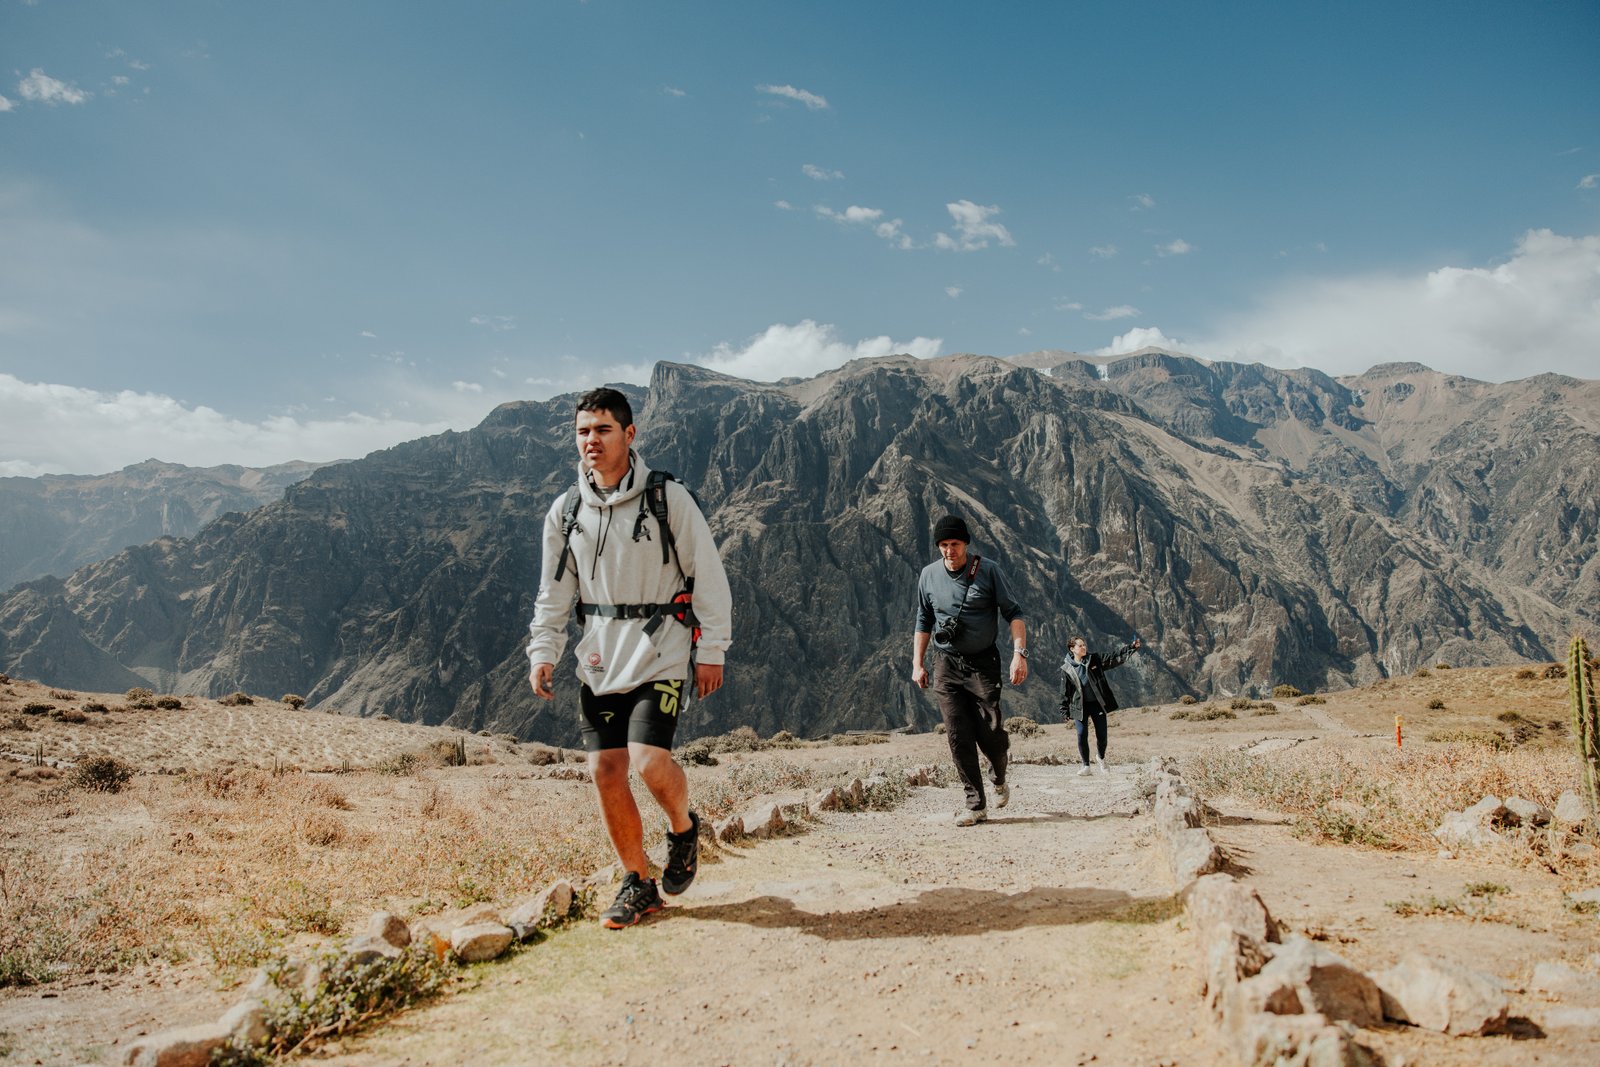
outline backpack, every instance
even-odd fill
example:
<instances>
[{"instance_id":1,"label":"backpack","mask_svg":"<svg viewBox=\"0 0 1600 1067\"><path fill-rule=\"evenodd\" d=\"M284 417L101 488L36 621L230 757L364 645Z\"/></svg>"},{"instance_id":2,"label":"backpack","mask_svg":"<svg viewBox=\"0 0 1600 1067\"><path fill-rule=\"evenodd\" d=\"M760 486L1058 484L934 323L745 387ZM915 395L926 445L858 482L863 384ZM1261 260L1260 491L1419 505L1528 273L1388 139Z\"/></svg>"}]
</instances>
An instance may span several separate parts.
<instances>
[{"instance_id":1,"label":"backpack","mask_svg":"<svg viewBox=\"0 0 1600 1067\"><path fill-rule=\"evenodd\" d=\"M651 539L645 519L647 514L654 517L661 533L662 563L674 562L686 588L668 604L605 605L578 602L577 609L580 624L587 614L623 618L645 618L649 620L645 628L647 634L653 633L665 617L672 617L692 628L692 641L696 645L701 635L691 607L694 579L684 573L669 523L666 482L678 480L669 471L651 470L647 478L632 536L634 541ZM577 561L570 548L570 538L577 525L579 510L582 504L580 484L576 481L566 495L562 524L563 545L555 577L558 582L563 577L570 558L575 569ZM699 506L698 496L689 488L692 500Z\"/></svg>"}]
</instances>

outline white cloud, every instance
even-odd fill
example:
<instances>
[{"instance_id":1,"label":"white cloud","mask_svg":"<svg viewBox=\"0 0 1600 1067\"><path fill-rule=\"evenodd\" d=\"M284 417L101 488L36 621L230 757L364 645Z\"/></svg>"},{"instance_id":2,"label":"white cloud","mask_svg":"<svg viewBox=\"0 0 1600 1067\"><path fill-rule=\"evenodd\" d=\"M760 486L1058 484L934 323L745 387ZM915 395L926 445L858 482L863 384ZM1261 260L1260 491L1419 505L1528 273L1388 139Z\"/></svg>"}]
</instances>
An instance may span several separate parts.
<instances>
[{"instance_id":1,"label":"white cloud","mask_svg":"<svg viewBox=\"0 0 1600 1067\"><path fill-rule=\"evenodd\" d=\"M1055 258L1053 254L1047 252L1038 258L1037 263L1055 272L1061 272L1062 268Z\"/></svg>"},{"instance_id":2,"label":"white cloud","mask_svg":"<svg viewBox=\"0 0 1600 1067\"><path fill-rule=\"evenodd\" d=\"M815 210L818 215L845 224L863 224L876 222L884 215L881 209L869 208L853 205L849 207L842 213L833 210L824 205L816 205Z\"/></svg>"},{"instance_id":3,"label":"white cloud","mask_svg":"<svg viewBox=\"0 0 1600 1067\"><path fill-rule=\"evenodd\" d=\"M1114 338L1110 346L1097 350L1094 354L1104 356L1126 355L1147 347L1153 347L1178 352L1189 352L1193 350L1183 342L1168 337L1158 328L1135 328L1127 333Z\"/></svg>"},{"instance_id":4,"label":"white cloud","mask_svg":"<svg viewBox=\"0 0 1600 1067\"><path fill-rule=\"evenodd\" d=\"M482 394L484 390L483 386L478 383L456 380L451 383L454 390L459 393L465 393Z\"/></svg>"},{"instance_id":5,"label":"white cloud","mask_svg":"<svg viewBox=\"0 0 1600 1067\"><path fill-rule=\"evenodd\" d=\"M370 339L377 339L377 335L373 332L368 330L362 330L359 335L363 338Z\"/></svg>"},{"instance_id":6,"label":"white cloud","mask_svg":"<svg viewBox=\"0 0 1600 1067\"><path fill-rule=\"evenodd\" d=\"M152 457L197 466L231 463L249 466L263 466L295 459L316 461L355 457L417 437L441 432L462 420L402 418L387 414L377 417L352 412L336 418L307 420L277 415L258 422L241 421L204 406L191 407L165 395L127 391L105 393L64 385L26 382L0 372L0 458L0 471L30 476L48 473L105 473Z\"/></svg>"},{"instance_id":7,"label":"white cloud","mask_svg":"<svg viewBox=\"0 0 1600 1067\"><path fill-rule=\"evenodd\" d=\"M517 323L514 316L477 314L470 317L468 321L472 325L487 329L493 332L508 332L516 329Z\"/></svg>"},{"instance_id":8,"label":"white cloud","mask_svg":"<svg viewBox=\"0 0 1600 1067\"><path fill-rule=\"evenodd\" d=\"M15 106L9 99L0 94L0 113L4 113L12 111Z\"/></svg>"},{"instance_id":9,"label":"white cloud","mask_svg":"<svg viewBox=\"0 0 1600 1067\"><path fill-rule=\"evenodd\" d=\"M1149 193L1142 193L1130 197L1131 210L1137 211L1153 209L1156 205L1154 198Z\"/></svg>"},{"instance_id":10,"label":"white cloud","mask_svg":"<svg viewBox=\"0 0 1600 1067\"><path fill-rule=\"evenodd\" d=\"M1139 309L1129 305L1119 305L1106 308L1100 312L1094 313L1085 313L1084 318L1093 321L1112 321L1139 316L1141 313Z\"/></svg>"},{"instance_id":11,"label":"white cloud","mask_svg":"<svg viewBox=\"0 0 1600 1067\"><path fill-rule=\"evenodd\" d=\"M1600 173L1585 175L1578 183L1577 188L1586 190L1600 187Z\"/></svg>"},{"instance_id":12,"label":"white cloud","mask_svg":"<svg viewBox=\"0 0 1600 1067\"><path fill-rule=\"evenodd\" d=\"M790 376L811 376L843 365L851 360L897 354L909 354L919 358L929 358L939 355L942 339L920 337L908 342L897 342L884 335L851 344L840 339L835 326L804 320L796 325L774 324L739 347L723 342L703 357L685 356L687 360L720 372L752 380L771 381Z\"/></svg>"},{"instance_id":13,"label":"white cloud","mask_svg":"<svg viewBox=\"0 0 1600 1067\"><path fill-rule=\"evenodd\" d=\"M870 226L875 234L899 249L911 249L916 245L903 230L903 220L897 218L885 220L881 209L852 205L842 212L836 211L824 205L815 205L814 210L817 215L844 225Z\"/></svg>"},{"instance_id":14,"label":"white cloud","mask_svg":"<svg viewBox=\"0 0 1600 1067\"><path fill-rule=\"evenodd\" d=\"M1013 246L1015 242L1006 228L1001 224L991 221L992 216L999 214L1001 210L998 206L982 206L965 199L945 205L956 225L957 236L953 238L942 232L936 235L934 244L943 250L970 251L986 248L992 239L1002 246Z\"/></svg>"},{"instance_id":15,"label":"white cloud","mask_svg":"<svg viewBox=\"0 0 1600 1067\"><path fill-rule=\"evenodd\" d=\"M813 164L808 163L802 166L802 174L816 181L825 181L842 180L845 176L841 171L824 169Z\"/></svg>"},{"instance_id":16,"label":"white cloud","mask_svg":"<svg viewBox=\"0 0 1600 1067\"><path fill-rule=\"evenodd\" d=\"M1115 245L1111 244L1094 246L1089 249L1089 253L1094 257L1106 259L1111 258L1117 255L1117 249Z\"/></svg>"},{"instance_id":17,"label":"white cloud","mask_svg":"<svg viewBox=\"0 0 1600 1067\"><path fill-rule=\"evenodd\" d=\"M1193 251L1193 246L1181 238L1157 247L1157 255L1163 258L1185 255Z\"/></svg>"},{"instance_id":18,"label":"white cloud","mask_svg":"<svg viewBox=\"0 0 1600 1067\"><path fill-rule=\"evenodd\" d=\"M789 85L777 85L764 84L756 86L756 91L803 103L808 110L821 110L830 108L827 100L823 97Z\"/></svg>"},{"instance_id":19,"label":"white cloud","mask_svg":"<svg viewBox=\"0 0 1600 1067\"><path fill-rule=\"evenodd\" d=\"M1057 300L1054 305L1056 310L1067 311L1081 311L1084 306L1081 302L1073 301Z\"/></svg>"},{"instance_id":20,"label":"white cloud","mask_svg":"<svg viewBox=\"0 0 1600 1067\"><path fill-rule=\"evenodd\" d=\"M780 199L774 202L774 206L781 210L787 211L794 210L793 206L789 201Z\"/></svg>"},{"instance_id":21,"label":"white cloud","mask_svg":"<svg viewBox=\"0 0 1600 1067\"><path fill-rule=\"evenodd\" d=\"M1547 370L1590 379L1597 378L1595 353L1600 352L1600 235L1569 237L1544 229L1526 232L1507 261L1492 267L1441 267L1423 274L1354 276L1292 283L1265 295L1257 308L1223 323L1190 351L1218 359L1257 361L1279 366L1309 366L1334 374L1358 373L1382 362L1417 361L1440 371L1499 382Z\"/></svg>"},{"instance_id":22,"label":"white cloud","mask_svg":"<svg viewBox=\"0 0 1600 1067\"><path fill-rule=\"evenodd\" d=\"M668 86L662 86L662 94L678 98L683 98L688 95L686 91L676 87Z\"/></svg>"},{"instance_id":23,"label":"white cloud","mask_svg":"<svg viewBox=\"0 0 1600 1067\"><path fill-rule=\"evenodd\" d=\"M959 298L964 291L962 287L958 285L950 285L945 288L945 292L947 296L953 299Z\"/></svg>"},{"instance_id":24,"label":"white cloud","mask_svg":"<svg viewBox=\"0 0 1600 1067\"><path fill-rule=\"evenodd\" d=\"M47 75L39 68L34 68L29 75L20 81L17 88L23 99L52 106L63 103L74 105L81 104L91 98L91 94L69 83L63 82Z\"/></svg>"}]
</instances>

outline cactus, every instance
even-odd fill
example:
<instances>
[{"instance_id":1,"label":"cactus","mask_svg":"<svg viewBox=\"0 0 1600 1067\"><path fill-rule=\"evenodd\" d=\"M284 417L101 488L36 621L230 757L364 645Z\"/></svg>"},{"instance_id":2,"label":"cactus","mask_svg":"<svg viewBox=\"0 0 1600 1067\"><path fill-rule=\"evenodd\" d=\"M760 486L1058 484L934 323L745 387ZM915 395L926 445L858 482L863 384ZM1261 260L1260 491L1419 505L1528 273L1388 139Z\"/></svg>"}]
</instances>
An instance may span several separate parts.
<instances>
[{"instance_id":1,"label":"cactus","mask_svg":"<svg viewBox=\"0 0 1600 1067\"><path fill-rule=\"evenodd\" d=\"M1592 818L1600 824L1600 716L1586 643L1582 635L1574 635L1569 650L1567 673L1573 720L1573 730L1583 768L1584 780Z\"/></svg>"}]
</instances>

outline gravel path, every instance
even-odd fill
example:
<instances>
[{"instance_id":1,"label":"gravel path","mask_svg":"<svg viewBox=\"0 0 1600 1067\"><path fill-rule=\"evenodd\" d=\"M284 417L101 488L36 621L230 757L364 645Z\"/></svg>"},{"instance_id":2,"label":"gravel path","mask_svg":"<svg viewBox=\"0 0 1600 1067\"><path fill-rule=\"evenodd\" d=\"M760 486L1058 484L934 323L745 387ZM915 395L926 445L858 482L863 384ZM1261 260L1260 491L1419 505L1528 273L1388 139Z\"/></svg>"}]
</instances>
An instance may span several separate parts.
<instances>
[{"instance_id":1,"label":"gravel path","mask_svg":"<svg viewBox=\"0 0 1600 1067\"><path fill-rule=\"evenodd\" d=\"M1169 877L1147 816L1136 814L1134 767L1115 767L1108 777L1078 778L1075 767L1015 766L1013 803L976 828L954 827L958 788L916 789L896 811L821 815L804 834L729 851L719 863L706 864L692 890L640 927L613 933L589 921L478 974L478 988L401 1018L373 1034L353 1041L323 1062L353 1065L558 1062L566 1064L822 1064L866 1062L1053 1064L1196 1064L1216 1062L1219 1051L1196 989L1190 935L1181 928Z\"/></svg>"}]
</instances>

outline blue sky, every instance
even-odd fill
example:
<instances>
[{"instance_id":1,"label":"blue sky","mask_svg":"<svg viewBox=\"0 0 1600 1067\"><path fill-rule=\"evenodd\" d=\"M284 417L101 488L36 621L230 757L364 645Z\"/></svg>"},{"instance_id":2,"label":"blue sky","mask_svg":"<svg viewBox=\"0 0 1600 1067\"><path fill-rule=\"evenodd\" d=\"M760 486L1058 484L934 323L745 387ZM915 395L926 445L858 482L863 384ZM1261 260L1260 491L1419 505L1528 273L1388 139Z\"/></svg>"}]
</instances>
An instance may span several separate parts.
<instances>
[{"instance_id":1,"label":"blue sky","mask_svg":"<svg viewBox=\"0 0 1600 1067\"><path fill-rule=\"evenodd\" d=\"M1495 381L1551 370L1600 378L1600 2L1260 3L621 2L469 3L0 0L0 474L97 473L151 456L197 465L343 457L479 420L496 404L619 379L643 383L656 359L694 362L764 381L890 352L1009 355L1046 348L1109 355L1152 343L1198 355L1353 373L1398 358Z\"/></svg>"}]
</instances>

